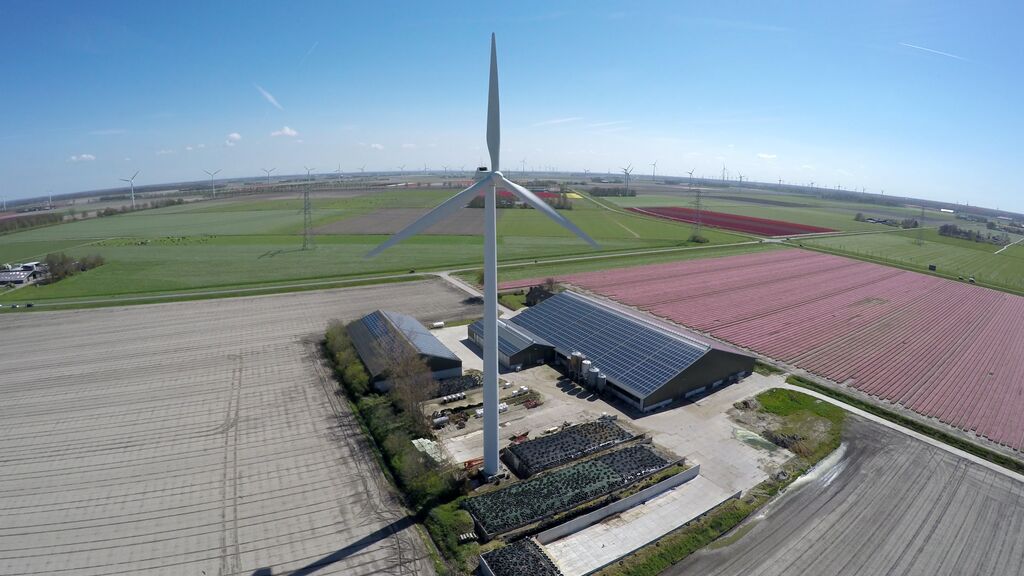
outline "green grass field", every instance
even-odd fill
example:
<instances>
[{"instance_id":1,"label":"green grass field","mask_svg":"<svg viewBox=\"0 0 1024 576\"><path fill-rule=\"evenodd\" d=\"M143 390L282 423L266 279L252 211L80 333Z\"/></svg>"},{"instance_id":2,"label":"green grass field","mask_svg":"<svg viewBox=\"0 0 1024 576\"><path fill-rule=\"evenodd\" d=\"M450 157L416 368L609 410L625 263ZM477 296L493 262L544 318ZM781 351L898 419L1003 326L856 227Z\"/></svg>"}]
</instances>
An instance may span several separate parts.
<instances>
[{"instance_id":1,"label":"green grass field","mask_svg":"<svg viewBox=\"0 0 1024 576\"><path fill-rule=\"evenodd\" d=\"M0 237L0 260L14 262L43 258L47 252L64 251L76 257L99 252L108 264L50 286L26 287L3 297L6 301L19 302L161 292L291 282L479 266L483 241L477 236L421 236L409 240L370 260L363 256L387 237L380 235L317 235L314 250L300 251L302 222L299 199L260 200L250 198L198 203L63 224ZM690 227L650 218L611 212L577 199L574 210L563 212L600 243L600 250L594 250L534 210L506 209L499 221L499 258L506 262L689 245ZM358 197L316 199L314 217L318 223L331 222L387 207L430 208L452 194L452 190L402 190L376 192ZM747 241L745 236L709 230L705 235L713 245Z\"/></svg>"},{"instance_id":2,"label":"green grass field","mask_svg":"<svg viewBox=\"0 0 1024 576\"><path fill-rule=\"evenodd\" d=\"M924 230L922 246L917 245L917 231L902 231L892 233L855 235L801 240L804 245L821 248L835 253L859 256L925 271L930 263L936 265L938 273L949 276L975 277L978 282L1017 291L1024 290L1024 252L1018 244L999 254L994 253L999 247L987 244L939 236L935 230Z\"/></svg>"}]
</instances>

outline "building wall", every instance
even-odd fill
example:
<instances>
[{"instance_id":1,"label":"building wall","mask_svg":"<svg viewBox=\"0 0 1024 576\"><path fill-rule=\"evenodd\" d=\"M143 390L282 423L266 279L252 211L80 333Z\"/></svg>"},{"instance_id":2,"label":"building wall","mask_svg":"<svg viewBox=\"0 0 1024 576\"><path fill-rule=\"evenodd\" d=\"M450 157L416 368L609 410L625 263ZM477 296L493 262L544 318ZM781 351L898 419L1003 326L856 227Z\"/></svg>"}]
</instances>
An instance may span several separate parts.
<instances>
[{"instance_id":1,"label":"building wall","mask_svg":"<svg viewBox=\"0 0 1024 576\"><path fill-rule=\"evenodd\" d=\"M684 397L687 393L705 387L710 391L716 381L722 380L724 385L729 378L752 372L755 360L752 356L747 356L713 348L689 368L644 399L643 403L644 409L648 409L667 400L671 400Z\"/></svg>"}]
</instances>

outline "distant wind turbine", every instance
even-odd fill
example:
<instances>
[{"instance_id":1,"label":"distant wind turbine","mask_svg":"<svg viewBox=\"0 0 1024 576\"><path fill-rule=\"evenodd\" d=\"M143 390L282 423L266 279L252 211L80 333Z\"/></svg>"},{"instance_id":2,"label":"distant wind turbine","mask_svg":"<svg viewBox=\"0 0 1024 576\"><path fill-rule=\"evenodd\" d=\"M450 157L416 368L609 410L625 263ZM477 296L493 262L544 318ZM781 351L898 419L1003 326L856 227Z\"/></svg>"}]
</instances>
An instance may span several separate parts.
<instances>
[{"instance_id":1,"label":"distant wind turbine","mask_svg":"<svg viewBox=\"0 0 1024 576\"><path fill-rule=\"evenodd\" d=\"M652 182L656 181L656 175L657 161L656 161L651 164L652 168Z\"/></svg>"},{"instance_id":2,"label":"distant wind turbine","mask_svg":"<svg viewBox=\"0 0 1024 576\"><path fill-rule=\"evenodd\" d=\"M315 169L316 168L305 167L304 165L304 168L307 172L307 181L311 179L311 171Z\"/></svg>"},{"instance_id":3,"label":"distant wind turbine","mask_svg":"<svg viewBox=\"0 0 1024 576\"><path fill-rule=\"evenodd\" d=\"M267 181L267 182L268 187L271 183L271 178L270 173L277 169L276 168L273 168L269 169L261 169L266 173Z\"/></svg>"},{"instance_id":4,"label":"distant wind turbine","mask_svg":"<svg viewBox=\"0 0 1024 576\"><path fill-rule=\"evenodd\" d=\"M630 163L628 166L622 169L624 176L626 194L628 197L630 176L633 169Z\"/></svg>"},{"instance_id":5,"label":"distant wind turbine","mask_svg":"<svg viewBox=\"0 0 1024 576\"><path fill-rule=\"evenodd\" d=\"M500 121L498 75L495 37L492 33L487 124L487 146L490 157L489 172L483 173L478 181L450 198L394 235L367 255L371 257L396 244L425 230L461 209L474 198L483 192L484 198L485 241L484 246L484 318L483 322L484 340L483 352L484 374L483 394L484 398L484 474L491 477L499 470L498 403L498 370L496 213L497 187L506 188L525 202L572 232L593 246L598 246L591 238L530 191L506 178L499 170L500 142Z\"/></svg>"},{"instance_id":6,"label":"distant wind turbine","mask_svg":"<svg viewBox=\"0 0 1024 576\"><path fill-rule=\"evenodd\" d=\"M216 191L214 177L217 174L222 170L220 169L215 170L217 171L211 172L204 169L204 172L210 176L212 197L215 199L216 197Z\"/></svg>"},{"instance_id":7,"label":"distant wind turbine","mask_svg":"<svg viewBox=\"0 0 1024 576\"><path fill-rule=\"evenodd\" d=\"M135 208L134 183L134 179L138 176L139 171L137 171L131 178L127 179L123 178L119 180L130 183L130 188L131 204L133 211Z\"/></svg>"}]
</instances>

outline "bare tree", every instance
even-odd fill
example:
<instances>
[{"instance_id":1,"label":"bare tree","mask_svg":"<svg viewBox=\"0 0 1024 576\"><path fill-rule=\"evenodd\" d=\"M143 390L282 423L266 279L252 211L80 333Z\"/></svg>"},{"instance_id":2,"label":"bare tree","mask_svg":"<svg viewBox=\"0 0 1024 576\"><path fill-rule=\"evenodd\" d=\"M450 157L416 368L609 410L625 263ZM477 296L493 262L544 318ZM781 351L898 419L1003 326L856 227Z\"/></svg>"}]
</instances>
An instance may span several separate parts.
<instances>
[{"instance_id":1,"label":"bare tree","mask_svg":"<svg viewBox=\"0 0 1024 576\"><path fill-rule=\"evenodd\" d=\"M391 383L390 392L397 406L407 413L419 431L426 432L429 428L426 416L419 406L431 397L435 385L428 365L411 346L398 337L388 343L381 343L381 357L387 359L388 365L387 375Z\"/></svg>"}]
</instances>

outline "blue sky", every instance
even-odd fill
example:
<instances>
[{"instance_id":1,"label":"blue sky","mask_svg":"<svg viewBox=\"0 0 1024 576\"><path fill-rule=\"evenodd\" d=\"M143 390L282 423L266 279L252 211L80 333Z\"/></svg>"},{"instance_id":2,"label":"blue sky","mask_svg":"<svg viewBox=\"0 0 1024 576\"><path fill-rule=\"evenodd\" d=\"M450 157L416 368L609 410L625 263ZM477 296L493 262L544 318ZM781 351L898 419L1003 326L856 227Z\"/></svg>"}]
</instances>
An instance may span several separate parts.
<instances>
[{"instance_id":1,"label":"blue sky","mask_svg":"<svg viewBox=\"0 0 1024 576\"><path fill-rule=\"evenodd\" d=\"M259 175L262 167L276 167L279 174L303 172L303 166L345 171L475 165L486 157L484 137L489 33L498 34L505 169L556 167L563 170L613 171L629 163L648 175L655 160L660 174L719 175L723 164L750 179L839 185L1024 211L1024 197L1008 180L1019 165L1024 48L1019 30L1024 4L988 2L549 2L16 2L0 3L0 110L0 194L10 198L110 187L139 169L139 184L198 179L217 167L228 177Z\"/></svg>"}]
</instances>

